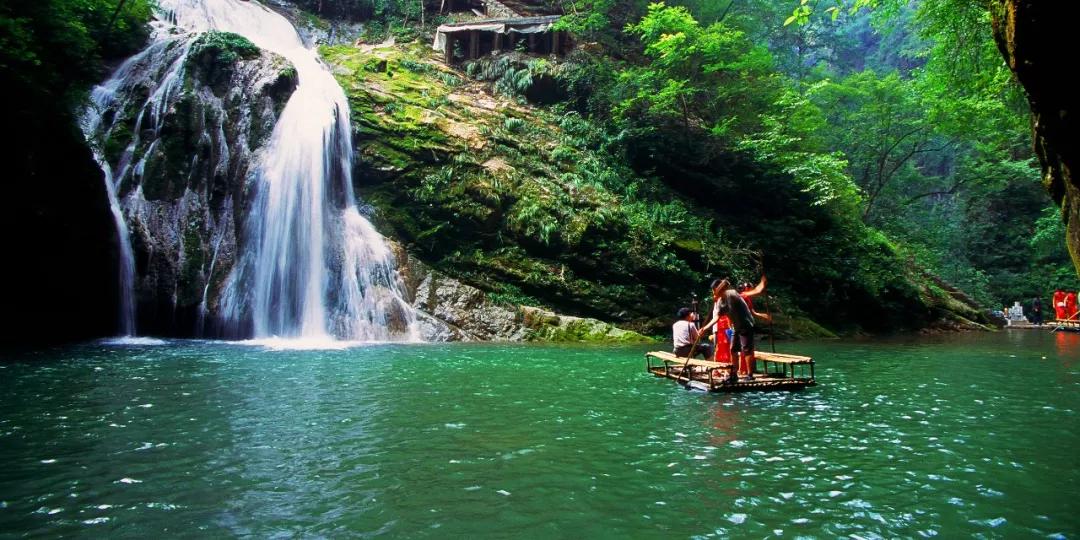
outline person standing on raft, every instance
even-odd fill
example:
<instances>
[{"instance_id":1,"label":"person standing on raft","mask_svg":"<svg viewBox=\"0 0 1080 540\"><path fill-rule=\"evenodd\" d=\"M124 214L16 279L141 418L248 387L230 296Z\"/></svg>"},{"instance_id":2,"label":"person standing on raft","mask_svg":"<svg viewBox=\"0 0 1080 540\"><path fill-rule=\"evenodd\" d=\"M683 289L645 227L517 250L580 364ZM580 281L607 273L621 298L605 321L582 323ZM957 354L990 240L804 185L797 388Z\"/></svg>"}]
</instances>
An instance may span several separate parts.
<instances>
[{"instance_id":1,"label":"person standing on raft","mask_svg":"<svg viewBox=\"0 0 1080 540\"><path fill-rule=\"evenodd\" d=\"M1066 316L1065 313L1065 292L1061 289L1056 289L1053 295L1052 300L1055 313L1055 320L1064 320Z\"/></svg>"},{"instance_id":2,"label":"person standing on raft","mask_svg":"<svg viewBox=\"0 0 1080 540\"><path fill-rule=\"evenodd\" d=\"M744 282L738 289L739 294L746 303L751 312L756 319L761 319L767 321L771 319L770 315L756 312L754 307L753 298L761 294L765 291L767 281L765 275L763 275L756 286L751 286L749 282Z\"/></svg>"},{"instance_id":3,"label":"person standing on raft","mask_svg":"<svg viewBox=\"0 0 1080 540\"><path fill-rule=\"evenodd\" d=\"M1031 317L1031 323L1039 326L1043 325L1042 305L1040 297L1035 297L1032 302Z\"/></svg>"},{"instance_id":4,"label":"person standing on raft","mask_svg":"<svg viewBox=\"0 0 1080 540\"><path fill-rule=\"evenodd\" d=\"M728 382L735 382L738 376L742 376L752 378L751 372L754 361L754 316L746 302L732 286L728 279L715 279L711 285L714 302L712 320L700 329L704 331L716 324L722 316L726 316L730 319L734 332L731 341L731 371Z\"/></svg>"}]
</instances>

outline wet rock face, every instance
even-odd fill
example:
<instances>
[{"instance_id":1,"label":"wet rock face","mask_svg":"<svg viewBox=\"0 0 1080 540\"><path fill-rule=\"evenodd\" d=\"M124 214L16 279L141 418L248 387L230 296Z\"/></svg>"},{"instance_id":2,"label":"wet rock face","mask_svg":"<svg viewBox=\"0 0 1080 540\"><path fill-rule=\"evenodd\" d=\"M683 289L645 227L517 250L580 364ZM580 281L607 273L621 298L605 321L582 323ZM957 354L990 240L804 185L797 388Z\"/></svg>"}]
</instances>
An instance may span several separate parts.
<instances>
[{"instance_id":1,"label":"wet rock face","mask_svg":"<svg viewBox=\"0 0 1080 540\"><path fill-rule=\"evenodd\" d=\"M594 319L566 316L535 307L508 305L492 301L483 291L432 269L416 258L408 255L399 244L394 244L395 254L412 304L418 311L423 338L430 341L498 341L597 342L646 342L651 340L637 333L620 329L610 324Z\"/></svg>"},{"instance_id":2,"label":"wet rock face","mask_svg":"<svg viewBox=\"0 0 1080 540\"><path fill-rule=\"evenodd\" d=\"M1063 78L1074 41L1069 39L1080 11L1080 5L1074 2L1056 2L1041 0L993 0L991 9L995 39L1008 64L1024 87L1030 103L1033 116L1034 145L1043 167L1044 184L1055 200L1061 204L1067 232L1067 242L1075 267L1080 273L1080 182L1073 174L1080 149L1080 135L1077 124L1077 103L1080 99L1074 85Z\"/></svg>"},{"instance_id":3,"label":"wet rock face","mask_svg":"<svg viewBox=\"0 0 1080 540\"><path fill-rule=\"evenodd\" d=\"M238 234L242 231L250 194L249 177L261 146L269 139L278 116L298 83L295 69L282 57L254 49L234 51L228 34L221 43L193 44L185 58L186 44L182 40L164 49L160 55L148 55L137 76L126 81L123 96L106 115L108 127L100 134L105 156L119 177L119 196L131 233L136 269L137 327L140 333L187 336L213 332L204 320L218 312L220 290L237 257ZM184 61L183 82L158 105L163 112L156 123L145 104L175 63Z\"/></svg>"},{"instance_id":4,"label":"wet rock face","mask_svg":"<svg viewBox=\"0 0 1080 540\"><path fill-rule=\"evenodd\" d=\"M344 13L336 13L329 9L318 17L306 12L299 6L302 2L287 0L268 0L262 3L286 17L294 26L307 46L351 44L364 31L364 23L352 20ZM354 17L360 13L353 13Z\"/></svg>"}]
</instances>

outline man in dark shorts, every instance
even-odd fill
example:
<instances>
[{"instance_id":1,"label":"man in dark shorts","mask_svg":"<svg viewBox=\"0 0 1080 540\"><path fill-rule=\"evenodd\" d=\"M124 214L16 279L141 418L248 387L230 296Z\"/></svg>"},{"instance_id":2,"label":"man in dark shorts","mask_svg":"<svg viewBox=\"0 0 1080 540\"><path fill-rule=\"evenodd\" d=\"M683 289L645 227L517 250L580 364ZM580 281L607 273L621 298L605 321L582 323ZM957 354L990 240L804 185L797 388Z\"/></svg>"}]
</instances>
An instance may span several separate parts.
<instances>
[{"instance_id":1,"label":"man in dark shorts","mask_svg":"<svg viewBox=\"0 0 1080 540\"><path fill-rule=\"evenodd\" d=\"M713 319L700 330L703 331L715 324L721 316L728 315L734 331L731 341L731 370L729 381L733 382L737 380L737 375L742 375L752 379L752 368L754 361L754 317L746 302L732 286L728 279L715 279L711 285L714 300Z\"/></svg>"},{"instance_id":2,"label":"man in dark shorts","mask_svg":"<svg viewBox=\"0 0 1080 540\"><path fill-rule=\"evenodd\" d=\"M737 366L737 376L753 379L752 375L754 360L754 319L753 314L746 302L731 285L728 279L718 279L713 281L711 286L714 292L714 297L718 297L719 307L713 310L719 315L728 315L734 331L731 341L732 370L734 375Z\"/></svg>"}]
</instances>

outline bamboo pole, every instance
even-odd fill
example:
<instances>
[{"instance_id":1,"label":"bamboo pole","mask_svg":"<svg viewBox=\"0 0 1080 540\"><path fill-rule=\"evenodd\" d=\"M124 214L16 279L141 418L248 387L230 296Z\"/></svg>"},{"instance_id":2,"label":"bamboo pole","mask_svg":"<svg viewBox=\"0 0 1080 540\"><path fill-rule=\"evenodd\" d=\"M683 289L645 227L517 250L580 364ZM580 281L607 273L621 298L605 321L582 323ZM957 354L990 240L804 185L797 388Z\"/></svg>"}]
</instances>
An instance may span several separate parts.
<instances>
[{"instance_id":1,"label":"bamboo pole","mask_svg":"<svg viewBox=\"0 0 1080 540\"><path fill-rule=\"evenodd\" d=\"M1080 311L1076 312L1063 321L1058 321L1057 326L1050 332L1055 332L1060 330L1064 328L1064 324L1072 321L1080 315Z\"/></svg>"}]
</instances>

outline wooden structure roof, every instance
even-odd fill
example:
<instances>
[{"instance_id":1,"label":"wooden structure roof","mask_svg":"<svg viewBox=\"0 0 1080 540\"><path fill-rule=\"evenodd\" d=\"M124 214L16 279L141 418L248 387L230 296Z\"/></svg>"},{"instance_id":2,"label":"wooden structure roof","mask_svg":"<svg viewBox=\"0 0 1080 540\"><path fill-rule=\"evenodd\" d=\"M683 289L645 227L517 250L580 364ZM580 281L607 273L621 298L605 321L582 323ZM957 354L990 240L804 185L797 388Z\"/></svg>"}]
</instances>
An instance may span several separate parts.
<instances>
[{"instance_id":1,"label":"wooden structure roof","mask_svg":"<svg viewBox=\"0 0 1080 540\"><path fill-rule=\"evenodd\" d=\"M570 46L568 37L561 31L552 31L553 25L561 18L557 15L543 16L492 18L440 25L438 29L432 47L436 50L443 52L446 63L450 64L462 56L455 51L455 43L463 44L464 59L475 59L484 54L512 50L521 46L530 53L543 54L562 54Z\"/></svg>"}]
</instances>

